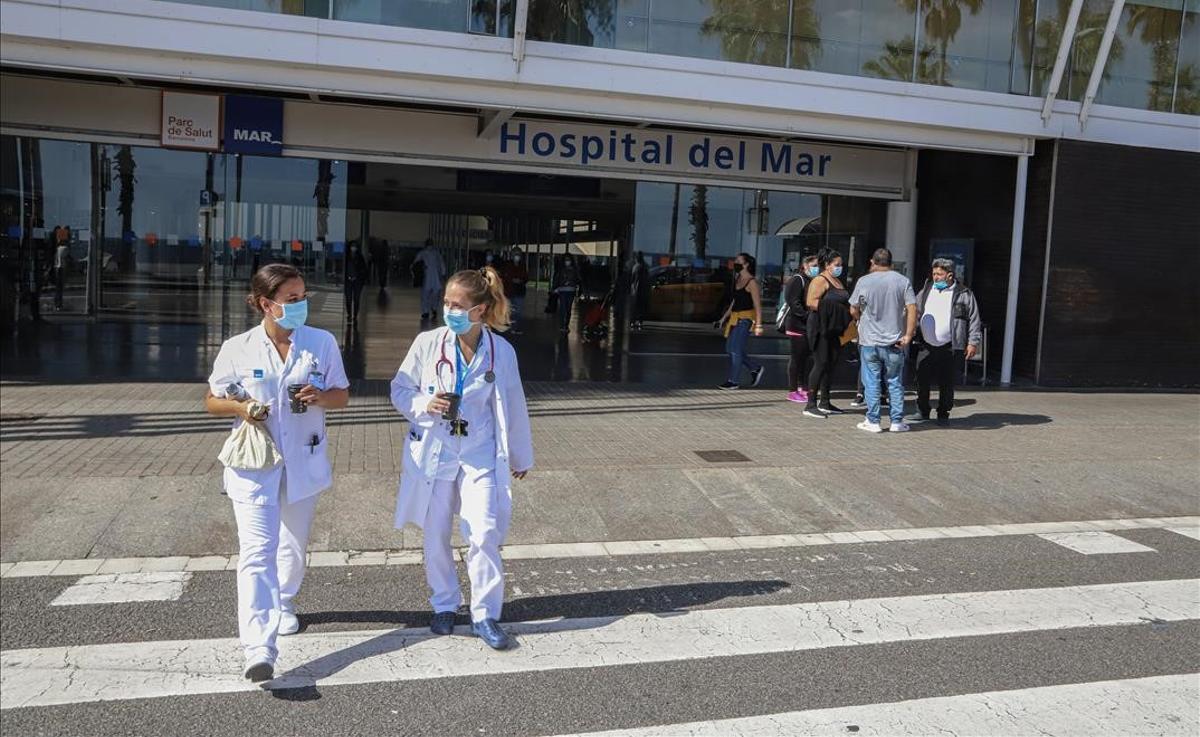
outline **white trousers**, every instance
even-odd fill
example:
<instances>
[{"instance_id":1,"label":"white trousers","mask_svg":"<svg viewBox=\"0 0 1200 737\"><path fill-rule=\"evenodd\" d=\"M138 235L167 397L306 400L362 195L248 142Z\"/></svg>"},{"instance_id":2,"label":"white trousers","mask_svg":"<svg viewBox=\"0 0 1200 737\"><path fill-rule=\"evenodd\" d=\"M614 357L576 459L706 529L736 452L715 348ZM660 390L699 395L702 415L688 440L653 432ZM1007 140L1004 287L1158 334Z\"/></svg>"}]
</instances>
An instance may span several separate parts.
<instances>
[{"instance_id":1,"label":"white trousers","mask_svg":"<svg viewBox=\"0 0 1200 737\"><path fill-rule=\"evenodd\" d=\"M460 469L457 480L436 480L423 531L427 581L432 591L430 602L435 612L454 611L463 603L451 542L453 516L456 512L461 518L461 534L468 544L466 560L471 590L471 617L476 622L488 618L500 620L504 596L504 579L500 548L506 536L511 516L511 506L506 495L502 500L492 471L480 472Z\"/></svg>"},{"instance_id":2,"label":"white trousers","mask_svg":"<svg viewBox=\"0 0 1200 737\"><path fill-rule=\"evenodd\" d=\"M422 289L421 296L421 304L422 314L432 314L437 315L440 311L443 299L443 289L439 286L426 286Z\"/></svg>"},{"instance_id":3,"label":"white trousers","mask_svg":"<svg viewBox=\"0 0 1200 737\"><path fill-rule=\"evenodd\" d=\"M293 611L293 600L300 588L306 570L306 548L319 494L290 504L286 498L286 484L282 482L278 505L257 505L233 501L233 508L237 524L240 550L237 571L239 637L247 657L265 655L273 658L277 654L276 643L282 611Z\"/></svg>"}]
</instances>

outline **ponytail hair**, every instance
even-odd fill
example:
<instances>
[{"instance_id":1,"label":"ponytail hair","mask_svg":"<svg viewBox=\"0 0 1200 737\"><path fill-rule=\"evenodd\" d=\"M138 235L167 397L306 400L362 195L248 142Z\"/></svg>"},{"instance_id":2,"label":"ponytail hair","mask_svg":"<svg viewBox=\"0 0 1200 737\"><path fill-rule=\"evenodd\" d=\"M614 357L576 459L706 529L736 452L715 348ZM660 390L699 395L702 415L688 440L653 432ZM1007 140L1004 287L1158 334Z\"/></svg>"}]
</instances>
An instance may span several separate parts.
<instances>
[{"instance_id":1,"label":"ponytail hair","mask_svg":"<svg viewBox=\"0 0 1200 737\"><path fill-rule=\"evenodd\" d=\"M448 280L448 285L452 283L461 286L467 293L469 299L474 305L485 304L482 320L490 329L499 332L505 332L510 327L510 305L504 293L503 282L497 270L490 265L478 270L464 270L456 273Z\"/></svg>"}]
</instances>

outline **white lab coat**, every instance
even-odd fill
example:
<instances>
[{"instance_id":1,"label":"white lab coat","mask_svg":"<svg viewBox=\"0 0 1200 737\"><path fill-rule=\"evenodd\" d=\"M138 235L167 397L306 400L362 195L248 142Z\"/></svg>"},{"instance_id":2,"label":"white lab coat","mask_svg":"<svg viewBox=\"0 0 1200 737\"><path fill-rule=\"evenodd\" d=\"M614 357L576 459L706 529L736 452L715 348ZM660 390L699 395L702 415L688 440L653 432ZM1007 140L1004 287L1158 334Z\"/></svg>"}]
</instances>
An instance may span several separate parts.
<instances>
[{"instance_id":1,"label":"white lab coat","mask_svg":"<svg viewBox=\"0 0 1200 737\"><path fill-rule=\"evenodd\" d=\"M292 344L286 359L281 358L261 324L224 342L208 380L212 395L225 398L229 385L238 383L252 398L269 406L269 415L264 424L283 456L283 463L267 470L224 469L224 489L232 501L238 528L239 556L237 569L239 637L248 657L263 656L274 658L282 613L294 611L292 602L302 583L305 571L305 553L318 494L332 485L332 468L328 458L324 409L310 405L305 413L292 414L287 390L288 384L308 384L313 371L323 372L325 389L349 388L336 338L327 331L302 325L291 333ZM236 419L234 430L244 421Z\"/></svg>"},{"instance_id":2,"label":"white lab coat","mask_svg":"<svg viewBox=\"0 0 1200 737\"><path fill-rule=\"evenodd\" d=\"M252 398L269 406L269 414L265 426L283 456L284 462L272 469L262 470L224 469L225 492L234 501L259 505L278 504L280 484L286 467L288 501L295 502L315 495L332 486L332 468L328 458L324 410L311 405L305 413L292 414L287 391L288 384L308 384L310 371L322 371L326 389L349 388L337 342L332 333L304 325L292 332L292 345L287 360L281 359L261 324L246 332L232 337L222 345L209 379L210 392L223 398L230 383L239 383ZM239 418L234 423L235 430L243 421Z\"/></svg>"},{"instance_id":3,"label":"white lab coat","mask_svg":"<svg viewBox=\"0 0 1200 737\"><path fill-rule=\"evenodd\" d=\"M453 342L447 339L449 329L439 328L418 335L391 384L391 398L394 406L411 424L404 446L395 520L395 528L399 529L410 523L420 527L424 525L440 464L443 444L437 433L431 431L437 424L445 421L426 412L428 402L441 390L435 369L441 354L442 341L446 340L448 361L455 362ZM495 478L498 493L511 503L511 472L529 471L534 464L530 423L515 350L504 338L494 335L496 381L493 399L495 447L496 451ZM443 365L443 383L450 374Z\"/></svg>"}]
</instances>

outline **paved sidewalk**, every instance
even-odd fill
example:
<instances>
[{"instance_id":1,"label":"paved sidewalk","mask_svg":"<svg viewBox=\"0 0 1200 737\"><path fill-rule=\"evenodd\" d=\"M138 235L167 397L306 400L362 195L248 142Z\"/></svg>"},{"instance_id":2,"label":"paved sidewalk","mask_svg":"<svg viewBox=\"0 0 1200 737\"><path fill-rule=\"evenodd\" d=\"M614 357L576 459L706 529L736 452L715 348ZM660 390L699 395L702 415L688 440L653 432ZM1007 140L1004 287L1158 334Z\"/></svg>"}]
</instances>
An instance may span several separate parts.
<instances>
[{"instance_id":1,"label":"paved sidewalk","mask_svg":"<svg viewBox=\"0 0 1200 737\"><path fill-rule=\"evenodd\" d=\"M516 487L516 514L509 542L523 544L649 540L1097 519L1185 516L1200 514L1200 395L963 391L952 429L924 426L906 435L869 435L855 429L859 414L812 421L774 390L729 392L627 385L536 383L528 385L538 464L530 478ZM0 387L0 561L224 555L236 551L236 536L227 500L220 493L218 454L228 423L202 414L202 387L191 383L52 385L5 382ZM388 404L385 381L356 384L351 407L332 416L330 438L337 483L322 499L311 545L314 551L386 550L419 547L420 532L392 530L391 521L404 424ZM696 451L737 451L748 461L707 462Z\"/></svg>"}]
</instances>

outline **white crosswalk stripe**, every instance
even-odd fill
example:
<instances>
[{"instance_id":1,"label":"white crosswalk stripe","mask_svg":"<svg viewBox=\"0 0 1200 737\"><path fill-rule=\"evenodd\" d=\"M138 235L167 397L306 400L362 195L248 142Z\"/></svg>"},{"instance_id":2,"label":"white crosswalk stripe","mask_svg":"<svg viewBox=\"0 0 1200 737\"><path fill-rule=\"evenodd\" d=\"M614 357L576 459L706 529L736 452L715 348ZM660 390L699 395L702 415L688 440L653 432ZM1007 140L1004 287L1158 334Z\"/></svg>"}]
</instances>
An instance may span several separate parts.
<instances>
[{"instance_id":1,"label":"white crosswalk stripe","mask_svg":"<svg viewBox=\"0 0 1200 737\"><path fill-rule=\"evenodd\" d=\"M361 631L302 635L282 640L277 678L269 688L376 683L685 661L692 659L727 657L1063 629L1168 622L1200 618L1200 580L1188 579L831 601L566 620L511 625L521 647L505 653L490 652L476 640L462 637L436 638L424 630ZM236 639L216 639L16 649L0 652L0 709L116 700L238 692L256 688L239 677L240 653Z\"/></svg>"},{"instance_id":2,"label":"white crosswalk stripe","mask_svg":"<svg viewBox=\"0 0 1200 737\"><path fill-rule=\"evenodd\" d=\"M1086 532L1041 533L1038 537L1085 555L1154 552L1154 549L1117 535L1101 531L1090 531Z\"/></svg>"},{"instance_id":3,"label":"white crosswalk stripe","mask_svg":"<svg viewBox=\"0 0 1200 737\"><path fill-rule=\"evenodd\" d=\"M660 736L721 737L762 737L782 735L837 736L922 737L951 731L955 734L1024 737L1031 734L1090 737L1129 737L1133 735L1168 735L1191 736L1200 732L1200 674L1179 675L1044 687L795 712L736 719L668 725L580 734L573 737L656 737Z\"/></svg>"},{"instance_id":4,"label":"white crosswalk stripe","mask_svg":"<svg viewBox=\"0 0 1200 737\"><path fill-rule=\"evenodd\" d=\"M85 576L66 589L51 602L51 606L121 603L148 601L172 601L180 598L192 574L185 572L151 572L143 573L109 574Z\"/></svg>"}]
</instances>

